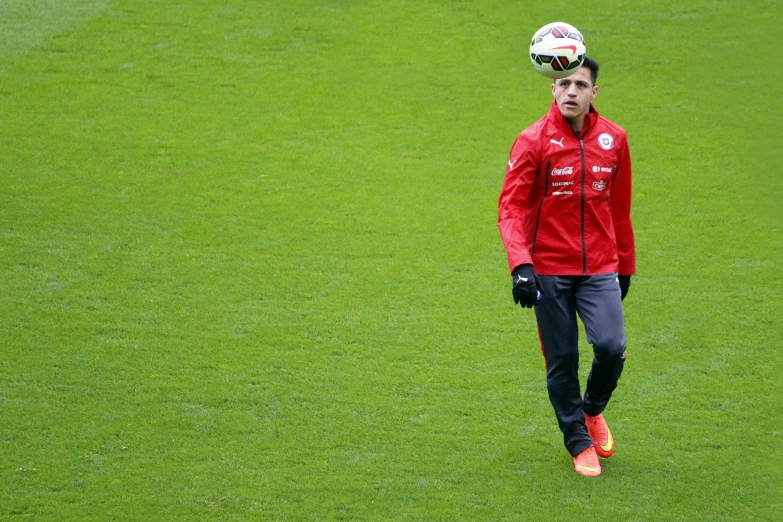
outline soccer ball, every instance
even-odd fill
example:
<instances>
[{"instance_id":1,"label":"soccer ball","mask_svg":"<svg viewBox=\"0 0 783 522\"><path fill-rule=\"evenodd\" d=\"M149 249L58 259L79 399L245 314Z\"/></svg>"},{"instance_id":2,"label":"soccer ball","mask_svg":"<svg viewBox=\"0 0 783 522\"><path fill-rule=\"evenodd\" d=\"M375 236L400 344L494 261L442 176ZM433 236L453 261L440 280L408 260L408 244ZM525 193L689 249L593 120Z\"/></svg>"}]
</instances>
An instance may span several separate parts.
<instances>
[{"instance_id":1,"label":"soccer ball","mask_svg":"<svg viewBox=\"0 0 783 522\"><path fill-rule=\"evenodd\" d=\"M546 25L537 31L533 37L530 46L530 57L537 72L554 79L563 78L573 74L582 64L584 60L586 49L583 36L575 27L563 22L555 22Z\"/></svg>"}]
</instances>

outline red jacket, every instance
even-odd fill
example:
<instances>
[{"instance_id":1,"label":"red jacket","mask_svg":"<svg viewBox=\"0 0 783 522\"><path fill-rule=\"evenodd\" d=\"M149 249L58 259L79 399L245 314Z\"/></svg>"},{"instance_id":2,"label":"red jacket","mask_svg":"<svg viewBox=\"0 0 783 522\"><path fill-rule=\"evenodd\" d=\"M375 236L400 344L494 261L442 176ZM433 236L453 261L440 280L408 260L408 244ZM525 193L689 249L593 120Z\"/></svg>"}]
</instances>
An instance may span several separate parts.
<instances>
[{"instance_id":1,"label":"red jacket","mask_svg":"<svg viewBox=\"0 0 783 522\"><path fill-rule=\"evenodd\" d=\"M598 114L592 105L578 138L554 101L549 113L520 134L513 145L499 202L498 226L507 252L510 271L521 264L532 263L536 272L542 275L589 275L611 272L627 275L635 274L635 252L633 231L630 217L631 197L631 163L626 131Z\"/></svg>"}]
</instances>

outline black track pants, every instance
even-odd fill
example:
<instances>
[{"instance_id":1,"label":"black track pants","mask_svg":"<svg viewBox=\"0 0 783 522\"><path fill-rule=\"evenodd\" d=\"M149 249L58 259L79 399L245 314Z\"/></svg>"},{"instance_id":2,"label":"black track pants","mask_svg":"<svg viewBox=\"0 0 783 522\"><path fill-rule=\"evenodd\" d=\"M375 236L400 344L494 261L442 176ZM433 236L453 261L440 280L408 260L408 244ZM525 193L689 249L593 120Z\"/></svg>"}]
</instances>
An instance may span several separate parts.
<instances>
[{"instance_id":1,"label":"black track pants","mask_svg":"<svg viewBox=\"0 0 783 522\"><path fill-rule=\"evenodd\" d=\"M542 287L542 296L535 308L540 339L546 363L548 392L568 451L574 456L593 445L585 424L584 414L597 415L603 411L616 387L624 365L626 342L623 325L623 314L619 284L615 273L587 276L540 276ZM578 372L579 359L577 313L583 322L588 340L593 347L594 357L583 400L581 393Z\"/></svg>"}]
</instances>

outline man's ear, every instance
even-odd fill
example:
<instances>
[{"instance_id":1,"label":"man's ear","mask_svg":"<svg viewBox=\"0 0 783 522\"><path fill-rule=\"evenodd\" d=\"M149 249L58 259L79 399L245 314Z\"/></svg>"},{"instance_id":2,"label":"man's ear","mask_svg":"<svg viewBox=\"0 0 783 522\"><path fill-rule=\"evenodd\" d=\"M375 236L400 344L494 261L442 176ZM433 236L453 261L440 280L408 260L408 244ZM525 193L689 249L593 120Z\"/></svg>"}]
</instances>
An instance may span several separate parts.
<instances>
[{"instance_id":1,"label":"man's ear","mask_svg":"<svg viewBox=\"0 0 783 522\"><path fill-rule=\"evenodd\" d=\"M591 99L591 101L595 99L598 93L598 86L594 86L592 90Z\"/></svg>"}]
</instances>

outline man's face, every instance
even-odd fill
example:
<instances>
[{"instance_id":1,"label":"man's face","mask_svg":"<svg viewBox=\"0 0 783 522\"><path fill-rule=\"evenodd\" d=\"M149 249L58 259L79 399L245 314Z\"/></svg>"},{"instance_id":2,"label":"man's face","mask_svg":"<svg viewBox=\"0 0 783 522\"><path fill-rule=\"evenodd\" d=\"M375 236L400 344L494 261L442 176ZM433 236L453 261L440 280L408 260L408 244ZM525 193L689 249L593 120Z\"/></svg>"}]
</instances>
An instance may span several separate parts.
<instances>
[{"instance_id":1,"label":"man's face","mask_svg":"<svg viewBox=\"0 0 783 522\"><path fill-rule=\"evenodd\" d=\"M598 90L598 86L593 86L589 68L585 67L581 67L573 74L565 78L555 80L552 86L552 93L564 117L568 119L580 118L588 113L591 101L596 97Z\"/></svg>"}]
</instances>

